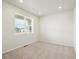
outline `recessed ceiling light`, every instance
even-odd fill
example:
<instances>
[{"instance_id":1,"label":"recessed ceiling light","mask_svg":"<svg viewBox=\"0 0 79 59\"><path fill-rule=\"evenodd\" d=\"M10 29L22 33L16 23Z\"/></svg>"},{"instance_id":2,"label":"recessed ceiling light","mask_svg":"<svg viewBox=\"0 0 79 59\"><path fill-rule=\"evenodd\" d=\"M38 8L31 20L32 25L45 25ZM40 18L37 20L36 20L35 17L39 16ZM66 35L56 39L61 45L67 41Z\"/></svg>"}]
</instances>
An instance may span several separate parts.
<instances>
[{"instance_id":1,"label":"recessed ceiling light","mask_svg":"<svg viewBox=\"0 0 79 59\"><path fill-rule=\"evenodd\" d=\"M23 0L19 0L21 4L22 2L23 4Z\"/></svg>"},{"instance_id":2,"label":"recessed ceiling light","mask_svg":"<svg viewBox=\"0 0 79 59\"><path fill-rule=\"evenodd\" d=\"M41 15L43 13L39 12L38 14Z\"/></svg>"},{"instance_id":3,"label":"recessed ceiling light","mask_svg":"<svg viewBox=\"0 0 79 59\"><path fill-rule=\"evenodd\" d=\"M61 9L63 7L59 6L58 8Z\"/></svg>"}]
</instances>

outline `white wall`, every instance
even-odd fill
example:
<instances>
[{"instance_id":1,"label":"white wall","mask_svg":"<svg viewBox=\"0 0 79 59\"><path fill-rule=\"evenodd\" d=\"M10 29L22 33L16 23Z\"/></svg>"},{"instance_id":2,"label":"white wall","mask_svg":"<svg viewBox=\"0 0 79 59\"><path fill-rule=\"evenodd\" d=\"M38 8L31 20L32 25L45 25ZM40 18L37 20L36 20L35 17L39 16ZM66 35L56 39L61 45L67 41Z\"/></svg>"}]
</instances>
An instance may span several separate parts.
<instances>
[{"instance_id":1,"label":"white wall","mask_svg":"<svg viewBox=\"0 0 79 59\"><path fill-rule=\"evenodd\" d=\"M39 36L38 29L38 18L35 16L34 16L27 12L12 5L10 5L10 4L3 1L3 9L2 7L3 11L2 14L3 18L2 16L3 20L2 18L3 24L3 34L2 32L3 36L2 42L3 44L2 43L3 47L3 53L7 52L8 51L16 48L24 45L27 44L34 42L38 40L38 34ZM14 17L15 13L19 13L24 15L27 16L28 16L34 19L34 33L32 34L21 34L23 35L20 34L16 35L15 30Z\"/></svg>"},{"instance_id":2,"label":"white wall","mask_svg":"<svg viewBox=\"0 0 79 59\"><path fill-rule=\"evenodd\" d=\"M75 25L74 20L74 11L72 10L68 10L70 11L67 11L56 14L44 17L40 19L40 33L41 41L53 43L67 46L72 46L73 48L75 44L74 43L74 23Z\"/></svg>"},{"instance_id":3,"label":"white wall","mask_svg":"<svg viewBox=\"0 0 79 59\"><path fill-rule=\"evenodd\" d=\"M74 46L76 50L76 6L74 9Z\"/></svg>"}]
</instances>

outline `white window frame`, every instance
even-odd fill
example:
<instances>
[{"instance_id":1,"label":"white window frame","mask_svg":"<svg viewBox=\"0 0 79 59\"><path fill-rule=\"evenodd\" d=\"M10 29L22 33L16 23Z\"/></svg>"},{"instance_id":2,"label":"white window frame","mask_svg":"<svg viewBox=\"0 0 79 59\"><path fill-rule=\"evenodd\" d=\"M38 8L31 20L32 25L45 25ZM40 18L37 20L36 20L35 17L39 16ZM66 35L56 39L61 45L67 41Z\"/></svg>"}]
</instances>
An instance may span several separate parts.
<instances>
[{"instance_id":1,"label":"white window frame","mask_svg":"<svg viewBox=\"0 0 79 59\"><path fill-rule=\"evenodd\" d=\"M27 32L21 32L17 33L15 30L16 34L30 34L34 33L34 25L33 27L34 23L33 25L34 22L32 17L29 17L19 13L15 13L14 17L15 17L15 15L23 16L25 21L27 20L25 19L30 19L31 21L31 25L30 25L32 28L31 33L30 30ZM16 19L14 19L14 20L15 20Z\"/></svg>"}]
</instances>

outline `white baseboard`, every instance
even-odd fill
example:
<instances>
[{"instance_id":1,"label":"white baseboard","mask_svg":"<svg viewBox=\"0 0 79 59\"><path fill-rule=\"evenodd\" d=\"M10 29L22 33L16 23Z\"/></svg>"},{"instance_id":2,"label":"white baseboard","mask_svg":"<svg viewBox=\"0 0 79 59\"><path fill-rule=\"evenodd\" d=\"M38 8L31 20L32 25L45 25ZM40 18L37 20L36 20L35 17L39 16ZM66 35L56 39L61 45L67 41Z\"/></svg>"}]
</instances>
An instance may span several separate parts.
<instances>
[{"instance_id":1,"label":"white baseboard","mask_svg":"<svg viewBox=\"0 0 79 59\"><path fill-rule=\"evenodd\" d=\"M2 54L4 54L11 51L24 46L27 45L37 42L38 41L33 41L35 42L31 42L26 44L26 43L22 45L20 45L14 48L7 50L2 52Z\"/></svg>"},{"instance_id":2,"label":"white baseboard","mask_svg":"<svg viewBox=\"0 0 79 59\"><path fill-rule=\"evenodd\" d=\"M70 45L66 43L60 42L54 42L50 41L40 40L40 41L52 44L54 44L66 46L75 48L73 44Z\"/></svg>"}]
</instances>

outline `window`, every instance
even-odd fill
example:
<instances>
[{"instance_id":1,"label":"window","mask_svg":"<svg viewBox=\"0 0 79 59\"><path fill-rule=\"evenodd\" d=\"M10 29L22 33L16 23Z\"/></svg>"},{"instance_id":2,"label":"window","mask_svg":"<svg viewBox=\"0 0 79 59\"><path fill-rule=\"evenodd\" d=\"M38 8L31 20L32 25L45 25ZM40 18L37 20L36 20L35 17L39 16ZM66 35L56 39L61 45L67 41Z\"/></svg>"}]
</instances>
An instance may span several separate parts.
<instances>
[{"instance_id":1,"label":"window","mask_svg":"<svg viewBox=\"0 0 79 59\"><path fill-rule=\"evenodd\" d=\"M32 33L33 31L33 20L31 18L27 18L27 17L22 15L16 14L15 17L15 29L16 33Z\"/></svg>"}]
</instances>

